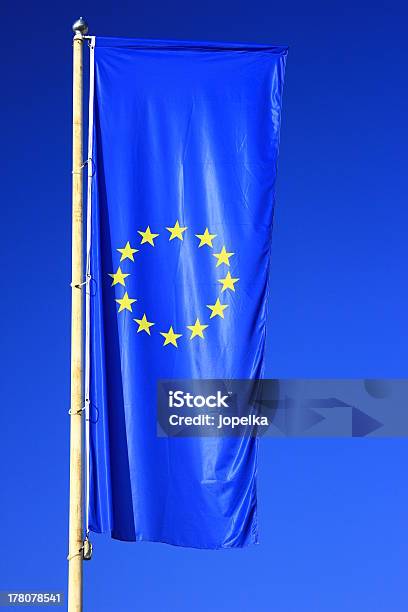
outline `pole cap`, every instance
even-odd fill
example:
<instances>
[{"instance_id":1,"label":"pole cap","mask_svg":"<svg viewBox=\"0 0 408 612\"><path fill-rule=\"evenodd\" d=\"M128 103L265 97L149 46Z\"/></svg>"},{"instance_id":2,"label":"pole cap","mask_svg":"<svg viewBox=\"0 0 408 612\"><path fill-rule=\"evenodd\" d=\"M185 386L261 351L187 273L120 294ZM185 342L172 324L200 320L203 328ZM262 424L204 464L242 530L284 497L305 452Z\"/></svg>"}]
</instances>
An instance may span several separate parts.
<instances>
[{"instance_id":1,"label":"pole cap","mask_svg":"<svg viewBox=\"0 0 408 612\"><path fill-rule=\"evenodd\" d=\"M86 35L88 31L88 26L84 19L81 16L79 19L75 21L72 27L73 31L75 35L81 37Z\"/></svg>"}]
</instances>

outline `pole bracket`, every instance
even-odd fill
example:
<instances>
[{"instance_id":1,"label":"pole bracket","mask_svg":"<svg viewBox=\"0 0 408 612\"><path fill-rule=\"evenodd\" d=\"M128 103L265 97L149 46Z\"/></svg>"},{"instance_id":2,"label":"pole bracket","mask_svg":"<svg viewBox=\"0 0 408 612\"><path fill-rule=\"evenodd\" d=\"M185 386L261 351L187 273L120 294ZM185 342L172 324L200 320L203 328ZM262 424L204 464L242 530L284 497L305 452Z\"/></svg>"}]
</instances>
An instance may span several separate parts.
<instances>
[{"instance_id":1,"label":"pole bracket","mask_svg":"<svg viewBox=\"0 0 408 612\"><path fill-rule=\"evenodd\" d=\"M67 559L69 561L70 561L74 558L78 556L84 557L83 556L83 546L81 546L81 547L78 551L78 552L72 554L68 554Z\"/></svg>"},{"instance_id":2,"label":"pole bracket","mask_svg":"<svg viewBox=\"0 0 408 612\"><path fill-rule=\"evenodd\" d=\"M84 540L82 548L83 558L86 561L91 560L93 552L93 546L87 534Z\"/></svg>"},{"instance_id":3,"label":"pole bracket","mask_svg":"<svg viewBox=\"0 0 408 612\"><path fill-rule=\"evenodd\" d=\"M75 415L79 415L83 413L86 409L85 405L84 407L81 408L77 410L73 410L71 407L68 411L68 413L70 416Z\"/></svg>"},{"instance_id":4,"label":"pole bracket","mask_svg":"<svg viewBox=\"0 0 408 612\"><path fill-rule=\"evenodd\" d=\"M89 284L91 279L91 275L89 274L86 275L86 280L82 281L81 283L77 283L71 282L70 285L71 288L81 289L83 286Z\"/></svg>"},{"instance_id":5,"label":"pole bracket","mask_svg":"<svg viewBox=\"0 0 408 612\"><path fill-rule=\"evenodd\" d=\"M79 166L80 167L76 170L72 170L72 174L74 175L75 174L82 175L82 171L84 168L86 166L90 164L92 165L92 171L90 176L93 177L95 173L95 165L92 158L91 157L87 159Z\"/></svg>"},{"instance_id":6,"label":"pole bracket","mask_svg":"<svg viewBox=\"0 0 408 612\"><path fill-rule=\"evenodd\" d=\"M91 560L93 552L93 546L87 535L84 540L82 545L78 551L72 554L68 554L67 559L69 561L78 556L81 556L82 560Z\"/></svg>"}]
</instances>

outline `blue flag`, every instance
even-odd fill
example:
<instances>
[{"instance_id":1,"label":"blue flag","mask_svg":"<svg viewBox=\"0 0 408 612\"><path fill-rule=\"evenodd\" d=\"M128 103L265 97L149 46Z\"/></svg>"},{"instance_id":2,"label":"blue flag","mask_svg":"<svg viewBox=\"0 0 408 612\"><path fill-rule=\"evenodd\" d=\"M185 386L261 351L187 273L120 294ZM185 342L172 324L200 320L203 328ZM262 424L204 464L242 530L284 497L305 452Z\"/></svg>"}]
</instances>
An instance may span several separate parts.
<instances>
[{"instance_id":1,"label":"blue flag","mask_svg":"<svg viewBox=\"0 0 408 612\"><path fill-rule=\"evenodd\" d=\"M89 215L88 270L90 277L88 303L88 451L89 485L87 508L89 529L109 533L118 540L155 541L200 548L240 547L258 541L256 485L257 445L256 438L211 437L169 438L156 436L156 389L158 379L261 378L263 374L271 238L284 71L287 48L272 46L97 38L94 50L94 77L91 192Z\"/></svg>"}]
</instances>

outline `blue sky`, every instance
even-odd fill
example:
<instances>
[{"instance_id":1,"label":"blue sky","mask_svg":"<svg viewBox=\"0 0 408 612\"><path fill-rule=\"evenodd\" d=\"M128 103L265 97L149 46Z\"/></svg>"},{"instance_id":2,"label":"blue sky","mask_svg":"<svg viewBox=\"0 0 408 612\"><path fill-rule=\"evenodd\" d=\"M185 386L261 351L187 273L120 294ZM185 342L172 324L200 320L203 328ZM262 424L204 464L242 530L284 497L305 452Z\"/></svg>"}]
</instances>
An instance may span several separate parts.
<instances>
[{"instance_id":1,"label":"blue sky","mask_svg":"<svg viewBox=\"0 0 408 612\"><path fill-rule=\"evenodd\" d=\"M205 2L99 2L9 3L3 10L2 125L1 248L4 284L0 303L1 343L0 479L2 491L0 510L0 590L66 590L68 502L70 266L71 102L71 24L81 13L89 20L91 34L123 36L284 43L290 46L286 77L272 262L267 374L274 377L407 377L408 354L407 223L407 67L406 18L401 3L369 2L315 2ZM408 596L406 573L408 490L406 475L407 440L263 440L261 444L259 487L261 545L246 550L214 551L185 550L157 544L127 544L94 535L95 559L85 565L85 610L103 612L211 610L298 612L343 611L398 612L406 609Z\"/></svg>"}]
</instances>

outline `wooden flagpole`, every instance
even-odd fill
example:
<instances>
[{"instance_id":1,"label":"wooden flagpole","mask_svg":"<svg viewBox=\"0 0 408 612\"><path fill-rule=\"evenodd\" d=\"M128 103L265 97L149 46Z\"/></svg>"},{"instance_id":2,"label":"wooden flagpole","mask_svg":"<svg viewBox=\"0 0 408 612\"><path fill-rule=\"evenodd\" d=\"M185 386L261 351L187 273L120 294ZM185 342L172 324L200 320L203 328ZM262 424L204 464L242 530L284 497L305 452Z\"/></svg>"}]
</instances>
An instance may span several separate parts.
<instances>
[{"instance_id":1,"label":"wooden flagpole","mask_svg":"<svg viewBox=\"0 0 408 612\"><path fill-rule=\"evenodd\" d=\"M68 594L68 612L82 612L82 574L83 552L83 471L82 456L83 434L83 409L84 405L83 392L83 262L83 124L82 107L83 85L83 41L88 29L86 24L81 18L73 24L74 37L73 42L73 136L72 199L72 286L71 336L71 394L70 417L70 489L69 512Z\"/></svg>"}]
</instances>

